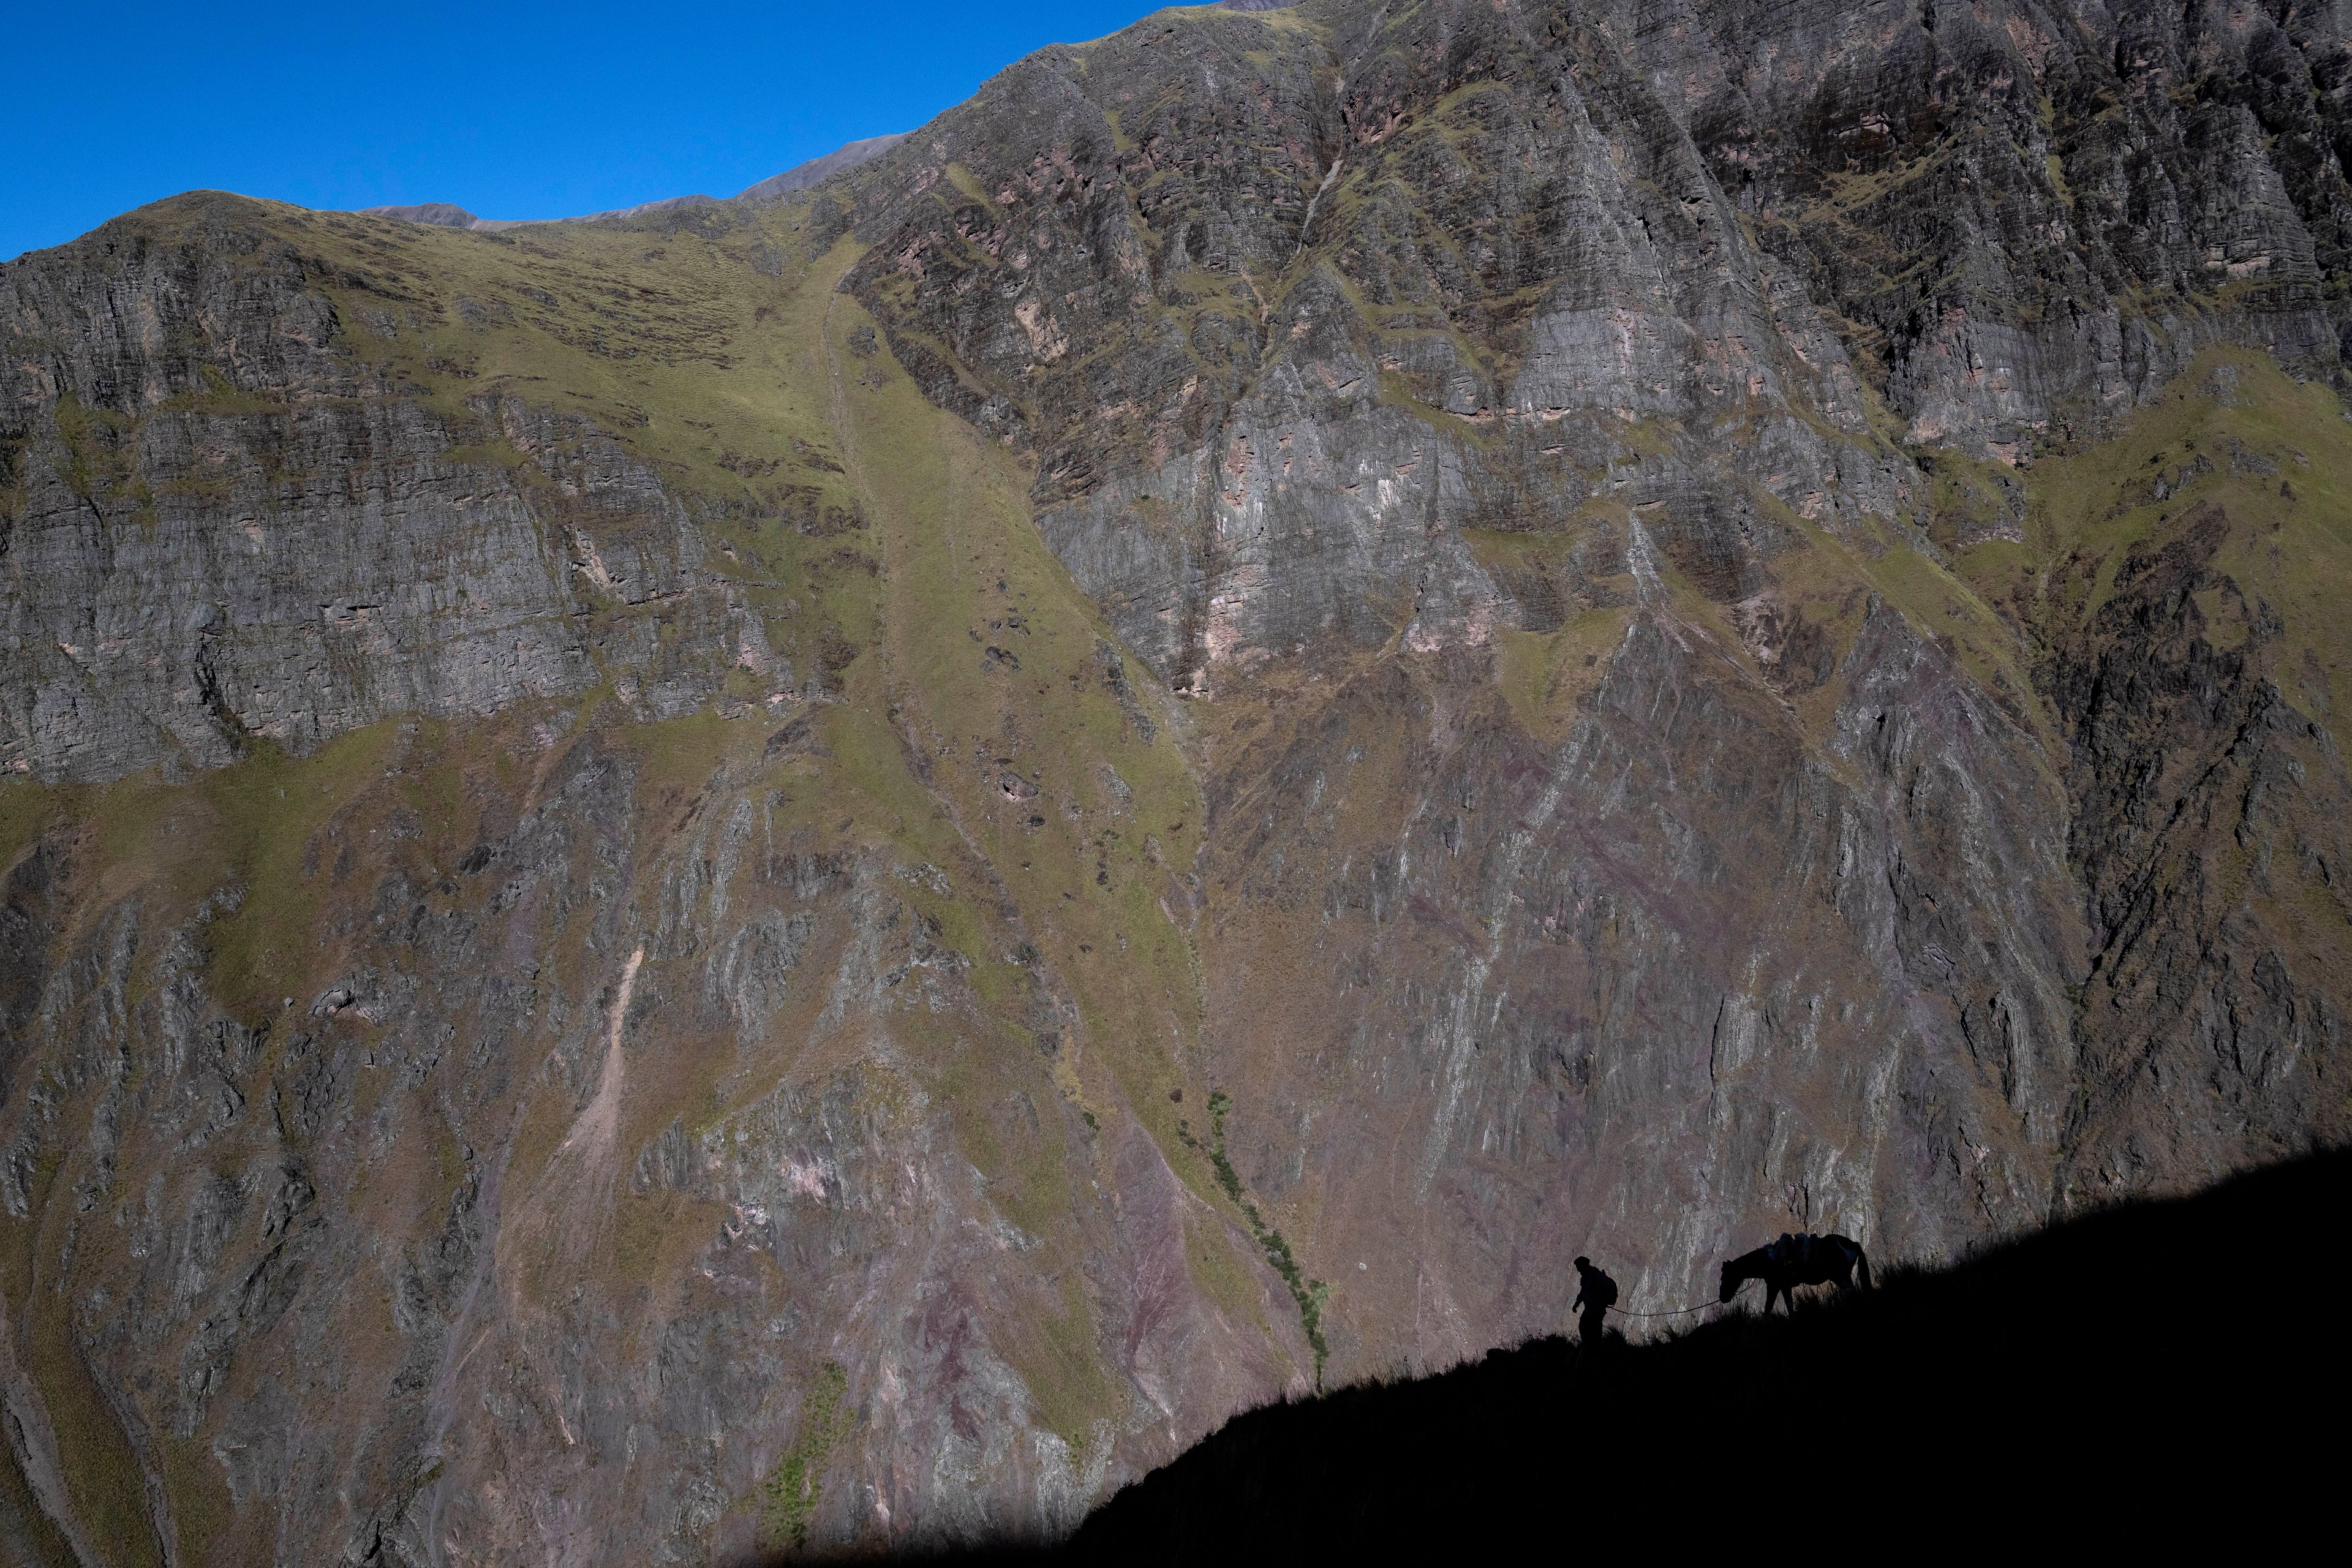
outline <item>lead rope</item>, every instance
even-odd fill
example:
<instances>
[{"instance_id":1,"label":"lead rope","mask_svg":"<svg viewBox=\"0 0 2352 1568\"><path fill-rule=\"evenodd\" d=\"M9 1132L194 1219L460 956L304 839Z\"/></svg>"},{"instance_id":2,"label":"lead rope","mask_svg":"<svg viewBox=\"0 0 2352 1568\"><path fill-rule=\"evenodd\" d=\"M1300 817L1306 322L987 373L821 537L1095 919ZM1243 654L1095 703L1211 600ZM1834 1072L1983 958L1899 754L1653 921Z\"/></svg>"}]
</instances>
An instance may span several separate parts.
<instances>
[{"instance_id":1,"label":"lead rope","mask_svg":"<svg viewBox=\"0 0 2352 1568\"><path fill-rule=\"evenodd\" d=\"M1645 1319L1676 1317L1730 1304L1721 1301L1701 1303L1682 1309L1654 1311L1634 1311L1612 1305L1604 1310L1626 1317ZM1743 1280L1738 1289L1744 1290L1747 1280Z\"/></svg>"}]
</instances>

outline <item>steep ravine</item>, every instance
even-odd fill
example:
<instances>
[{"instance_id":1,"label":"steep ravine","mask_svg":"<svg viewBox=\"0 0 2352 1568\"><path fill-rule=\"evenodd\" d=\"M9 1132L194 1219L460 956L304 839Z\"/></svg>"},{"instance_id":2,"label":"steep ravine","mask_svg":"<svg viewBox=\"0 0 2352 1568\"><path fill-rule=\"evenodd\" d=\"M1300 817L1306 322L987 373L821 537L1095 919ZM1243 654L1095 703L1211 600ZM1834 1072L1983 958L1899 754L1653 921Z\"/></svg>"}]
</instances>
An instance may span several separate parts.
<instances>
[{"instance_id":1,"label":"steep ravine","mask_svg":"<svg viewBox=\"0 0 2352 1568\"><path fill-rule=\"evenodd\" d=\"M1307 2L1160 13L1104 41L1042 51L897 146L812 190L600 222L476 231L191 195L0 272L0 1541L30 1562L751 1562L791 1550L1048 1536L1239 1409L1315 1384L1451 1363L1562 1323L1577 1252L1609 1258L1637 1310L1695 1300L1720 1256L1789 1227L1843 1228L1885 1258L1935 1260L2115 1196L2178 1191L2347 1135L2347 777L2333 726L2351 693L2352 428L2341 394L2347 49L2334 13L2273 8Z\"/></svg>"}]
</instances>

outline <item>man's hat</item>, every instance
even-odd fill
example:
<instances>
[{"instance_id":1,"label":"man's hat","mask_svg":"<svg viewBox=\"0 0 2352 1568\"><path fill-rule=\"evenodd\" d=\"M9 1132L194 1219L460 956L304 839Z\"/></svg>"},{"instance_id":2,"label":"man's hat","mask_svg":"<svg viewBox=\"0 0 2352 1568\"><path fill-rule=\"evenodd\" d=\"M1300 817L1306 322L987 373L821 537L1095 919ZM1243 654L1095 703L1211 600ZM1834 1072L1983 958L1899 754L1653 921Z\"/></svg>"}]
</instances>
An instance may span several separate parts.
<instances>
[{"instance_id":1,"label":"man's hat","mask_svg":"<svg viewBox=\"0 0 2352 1568\"><path fill-rule=\"evenodd\" d=\"M1590 1258L1580 1255L1574 1261L1576 1267L1581 1268L1590 1267Z\"/></svg>"}]
</instances>

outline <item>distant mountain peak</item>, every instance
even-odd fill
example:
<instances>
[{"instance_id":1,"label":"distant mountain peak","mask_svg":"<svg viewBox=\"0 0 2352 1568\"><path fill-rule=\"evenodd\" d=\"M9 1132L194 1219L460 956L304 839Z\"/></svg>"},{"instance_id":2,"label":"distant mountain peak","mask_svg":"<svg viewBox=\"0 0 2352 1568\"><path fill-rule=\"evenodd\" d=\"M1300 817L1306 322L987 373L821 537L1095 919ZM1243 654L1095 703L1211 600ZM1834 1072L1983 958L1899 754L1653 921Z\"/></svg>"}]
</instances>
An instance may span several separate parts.
<instances>
[{"instance_id":1,"label":"distant mountain peak","mask_svg":"<svg viewBox=\"0 0 2352 1568\"><path fill-rule=\"evenodd\" d=\"M360 209L362 213L426 225L477 231L499 231L534 221L580 223L633 216L683 206L718 204L717 198L698 194L663 199L622 208L546 220L505 220L482 218L457 205L439 202ZM739 193L734 200L767 203L796 192L811 188L835 174L865 163L905 141L908 133L899 132L858 140L759 182ZM1228 0L1249 8L1272 8L1271 0Z\"/></svg>"},{"instance_id":2,"label":"distant mountain peak","mask_svg":"<svg viewBox=\"0 0 2352 1568\"><path fill-rule=\"evenodd\" d=\"M419 205L379 206L360 210L368 215L393 217L425 225L466 229L503 226L493 220L485 220L453 204L442 203L427 203Z\"/></svg>"},{"instance_id":3,"label":"distant mountain peak","mask_svg":"<svg viewBox=\"0 0 2352 1568\"><path fill-rule=\"evenodd\" d=\"M906 140L909 132L898 132L851 142L834 152L802 163L746 188L735 199L746 201L772 201L789 194L813 187L831 176L871 161Z\"/></svg>"}]
</instances>

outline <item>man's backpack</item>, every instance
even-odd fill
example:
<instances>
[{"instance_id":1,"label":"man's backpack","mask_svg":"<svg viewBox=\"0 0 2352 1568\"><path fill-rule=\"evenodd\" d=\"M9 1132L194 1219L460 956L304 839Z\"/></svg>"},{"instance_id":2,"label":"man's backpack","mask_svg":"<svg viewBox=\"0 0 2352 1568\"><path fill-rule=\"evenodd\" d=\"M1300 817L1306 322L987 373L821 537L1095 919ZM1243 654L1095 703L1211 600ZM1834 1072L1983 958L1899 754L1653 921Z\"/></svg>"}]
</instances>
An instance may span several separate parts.
<instances>
[{"instance_id":1,"label":"man's backpack","mask_svg":"<svg viewBox=\"0 0 2352 1568\"><path fill-rule=\"evenodd\" d=\"M1618 1300L1618 1289L1613 1279L1605 1274L1600 1274L1595 1282L1596 1288L1588 1291L1588 1300L1603 1310L1614 1306Z\"/></svg>"}]
</instances>

